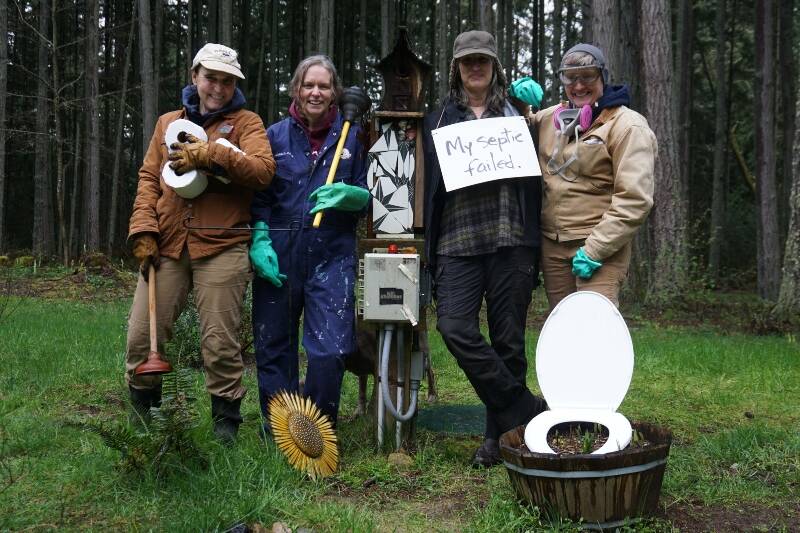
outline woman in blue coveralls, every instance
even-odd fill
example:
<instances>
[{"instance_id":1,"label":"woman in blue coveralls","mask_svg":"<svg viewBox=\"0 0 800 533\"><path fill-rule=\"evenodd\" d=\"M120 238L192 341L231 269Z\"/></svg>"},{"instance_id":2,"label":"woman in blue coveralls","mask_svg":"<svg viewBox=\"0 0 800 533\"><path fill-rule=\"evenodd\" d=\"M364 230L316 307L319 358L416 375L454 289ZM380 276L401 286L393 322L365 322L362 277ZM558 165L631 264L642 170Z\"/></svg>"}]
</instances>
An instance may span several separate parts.
<instances>
[{"instance_id":1,"label":"woman in blue coveralls","mask_svg":"<svg viewBox=\"0 0 800 533\"><path fill-rule=\"evenodd\" d=\"M308 397L336 424L345 357L355 350L355 325L354 290L356 271L356 225L369 199L366 183L365 151L359 139L359 127L350 127L332 186L325 183L343 127L343 118L335 103L342 91L335 67L327 56L315 55L300 61L292 78L289 117L269 127L267 133L278 166L271 187L256 194L252 209L255 230L250 255L256 275L253 285L253 325L261 409L266 421L264 427L269 432L267 403L280 390L298 391L298 334L300 316L303 312L303 343L308 362L303 395ZM315 212L325 210L320 228L314 229L312 223Z\"/></svg>"}]
</instances>

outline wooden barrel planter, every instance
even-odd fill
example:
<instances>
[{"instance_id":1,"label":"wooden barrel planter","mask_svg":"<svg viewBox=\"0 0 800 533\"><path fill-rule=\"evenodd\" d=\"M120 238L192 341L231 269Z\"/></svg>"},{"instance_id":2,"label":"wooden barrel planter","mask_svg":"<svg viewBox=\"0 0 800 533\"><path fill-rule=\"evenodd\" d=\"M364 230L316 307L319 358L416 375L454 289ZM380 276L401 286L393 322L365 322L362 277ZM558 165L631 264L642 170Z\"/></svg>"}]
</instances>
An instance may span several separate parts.
<instances>
[{"instance_id":1,"label":"wooden barrel planter","mask_svg":"<svg viewBox=\"0 0 800 533\"><path fill-rule=\"evenodd\" d=\"M530 452L524 444L524 425L503 434L500 440L500 450L512 484L519 499L539 507L543 514L552 518L564 517L576 522L582 520L585 528L600 529L617 527L656 512L664 473L672 437L668 430L650 424L638 422L631 425L651 444L643 447L629 447L623 450L603 455L577 454L547 454Z\"/></svg>"}]
</instances>

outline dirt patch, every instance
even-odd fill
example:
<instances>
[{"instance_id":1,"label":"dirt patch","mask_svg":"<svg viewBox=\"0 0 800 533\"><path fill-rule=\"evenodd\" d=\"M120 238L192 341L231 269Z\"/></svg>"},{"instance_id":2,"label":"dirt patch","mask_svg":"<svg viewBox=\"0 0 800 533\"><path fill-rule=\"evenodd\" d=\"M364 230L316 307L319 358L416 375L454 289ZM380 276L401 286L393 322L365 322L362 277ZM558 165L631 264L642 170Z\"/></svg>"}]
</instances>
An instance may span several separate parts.
<instances>
[{"instance_id":1,"label":"dirt patch","mask_svg":"<svg viewBox=\"0 0 800 533\"><path fill-rule=\"evenodd\" d=\"M81 266L69 269L59 268L43 268L35 273L14 271L0 272L2 293L20 297L32 297L44 299L59 299L87 301L106 301L129 297L134 293L138 273L109 264L90 267Z\"/></svg>"},{"instance_id":2,"label":"dirt patch","mask_svg":"<svg viewBox=\"0 0 800 533\"><path fill-rule=\"evenodd\" d=\"M701 533L717 531L765 532L794 531L800 531L800 504L782 508L777 508L747 504L728 507L704 505L700 503L689 502L674 505L667 509L664 517L670 521L675 528L679 528L682 533Z\"/></svg>"}]
</instances>

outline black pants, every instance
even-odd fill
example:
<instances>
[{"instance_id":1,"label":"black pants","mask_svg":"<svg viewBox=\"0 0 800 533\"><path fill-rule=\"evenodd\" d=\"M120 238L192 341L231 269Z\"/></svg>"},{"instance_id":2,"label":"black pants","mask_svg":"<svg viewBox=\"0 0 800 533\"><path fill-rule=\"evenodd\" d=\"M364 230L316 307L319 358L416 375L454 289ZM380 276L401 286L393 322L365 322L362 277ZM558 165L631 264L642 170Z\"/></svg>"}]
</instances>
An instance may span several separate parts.
<instances>
[{"instance_id":1,"label":"black pants","mask_svg":"<svg viewBox=\"0 0 800 533\"><path fill-rule=\"evenodd\" d=\"M486 407L486 438L497 439L502 433L527 422L546 407L543 400L533 395L526 386L525 324L533 289L537 286L539 250L531 247L508 247L491 254L465 257L438 256L434 279L436 294L437 326L446 345L457 361ZM485 297L490 345L479 330L479 313Z\"/></svg>"}]
</instances>

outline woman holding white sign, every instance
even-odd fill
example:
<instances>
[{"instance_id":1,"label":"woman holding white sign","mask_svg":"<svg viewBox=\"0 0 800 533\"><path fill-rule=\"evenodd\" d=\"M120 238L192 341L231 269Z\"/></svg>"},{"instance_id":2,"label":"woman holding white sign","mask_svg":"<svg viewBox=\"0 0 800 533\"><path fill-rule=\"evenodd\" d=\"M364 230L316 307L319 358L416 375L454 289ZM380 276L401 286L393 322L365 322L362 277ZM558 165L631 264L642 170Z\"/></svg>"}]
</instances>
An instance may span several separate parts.
<instances>
[{"instance_id":1,"label":"woman holding white sign","mask_svg":"<svg viewBox=\"0 0 800 533\"><path fill-rule=\"evenodd\" d=\"M551 310L568 294L581 290L591 290L603 294L617 305L620 288L627 274L631 256L631 242L637 230L646 218L653 204L653 173L657 142L644 117L627 107L630 101L627 85L611 86L604 56L601 50L589 44L579 44L566 51L559 70L559 79L569 100L536 113L531 119L538 131L540 164L543 170L544 191L542 217L542 267L545 287Z\"/></svg>"},{"instance_id":2,"label":"woman holding white sign","mask_svg":"<svg viewBox=\"0 0 800 533\"><path fill-rule=\"evenodd\" d=\"M424 123L426 256L433 275L438 327L445 343L472 384L486 408L485 440L472 459L475 466L487 467L500 463L498 440L502 433L528 421L546 408L544 401L534 396L526 386L525 321L533 290L537 286L539 251L539 211L541 203L541 185L538 177L512 177L505 180L490 176L474 176L474 185L445 188L441 167L450 164L445 146L439 154L433 141L438 128L469 121L520 115L506 97L506 80L497 57L494 36L482 30L461 33L455 40L450 75L450 91L440 108L427 116ZM484 297L486 301L490 344L479 330L479 314ZM466 155L463 166L467 168L474 154L469 146L461 143ZM487 138L500 139L502 134L487 133ZM447 145L456 151L457 140Z\"/></svg>"}]
</instances>

